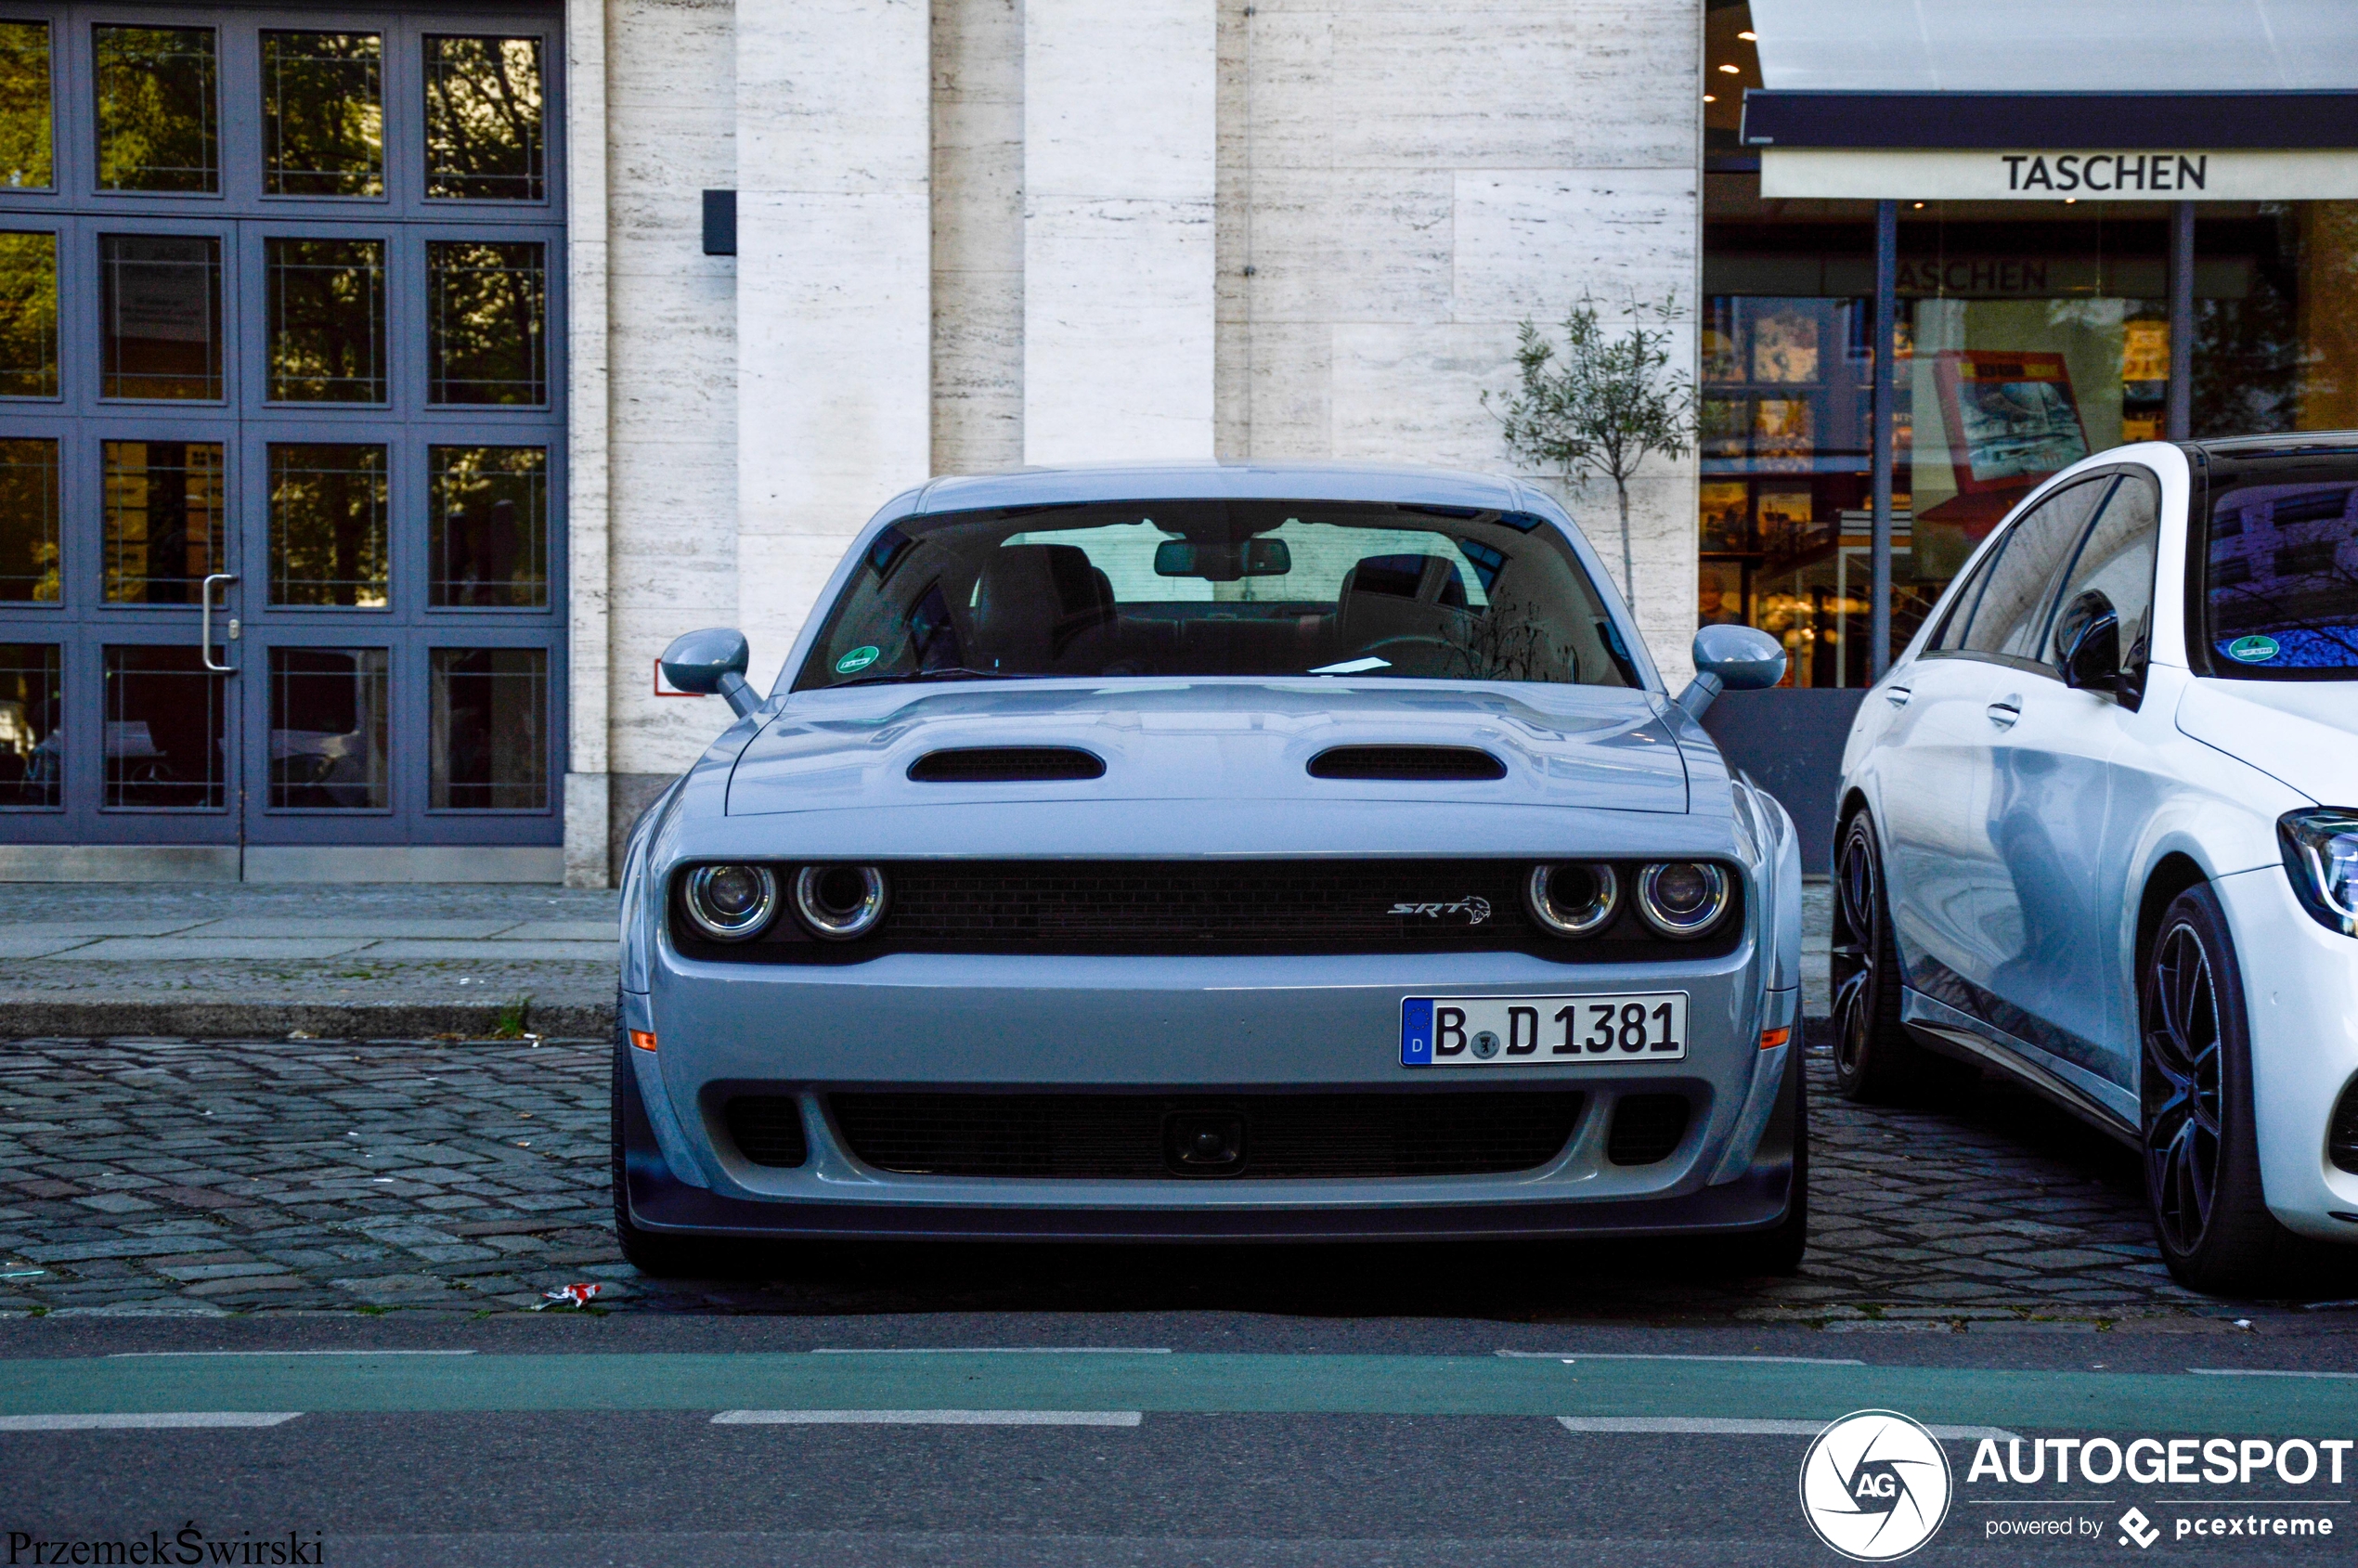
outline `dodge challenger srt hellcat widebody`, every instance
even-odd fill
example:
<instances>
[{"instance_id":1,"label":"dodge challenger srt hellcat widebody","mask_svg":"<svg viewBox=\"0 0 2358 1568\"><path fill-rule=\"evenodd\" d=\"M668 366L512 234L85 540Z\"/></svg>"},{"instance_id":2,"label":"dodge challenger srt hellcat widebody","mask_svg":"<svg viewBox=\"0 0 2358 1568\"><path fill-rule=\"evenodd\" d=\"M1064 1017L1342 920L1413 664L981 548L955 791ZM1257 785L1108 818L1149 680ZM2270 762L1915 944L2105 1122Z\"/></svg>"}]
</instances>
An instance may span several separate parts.
<instances>
[{"instance_id":1,"label":"dodge challenger srt hellcat widebody","mask_svg":"<svg viewBox=\"0 0 2358 1568\"><path fill-rule=\"evenodd\" d=\"M727 698L737 719L639 822L627 850L614 1129L617 1228L629 1259L653 1273L721 1268L749 1242L829 1238L1271 1240L1695 1235L1730 1266L1791 1267L1804 1242L1807 1162L1797 1026L1801 862L1786 811L1730 770L1695 719L1718 690L1779 680L1783 651L1749 628L1709 627L1695 640L1696 680L1674 700L1587 540L1549 497L1513 480L1390 467L1198 464L1048 471L935 481L892 500L855 537L766 698L746 682L747 644L735 631L690 632L664 656L670 681Z\"/></svg>"}]
</instances>

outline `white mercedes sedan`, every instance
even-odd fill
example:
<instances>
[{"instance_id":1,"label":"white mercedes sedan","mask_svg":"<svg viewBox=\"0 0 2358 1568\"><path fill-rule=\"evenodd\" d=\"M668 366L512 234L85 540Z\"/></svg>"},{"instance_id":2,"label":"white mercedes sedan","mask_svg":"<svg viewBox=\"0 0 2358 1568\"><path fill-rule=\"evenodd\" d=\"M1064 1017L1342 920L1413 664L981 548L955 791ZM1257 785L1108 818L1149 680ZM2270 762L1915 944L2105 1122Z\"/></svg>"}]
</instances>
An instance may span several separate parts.
<instances>
[{"instance_id":1,"label":"white mercedes sedan","mask_svg":"<svg viewBox=\"0 0 2358 1568\"><path fill-rule=\"evenodd\" d=\"M2140 1149L2161 1255L2182 1283L2210 1291L2261 1294L2286 1290L2358 1254L2319 1244L2358 1241L2358 433L2118 447L2055 474L1990 534L1860 708L1845 753L1837 821L1833 970L1837 1082L1846 1096L1876 1100L1923 1086L1950 1058L1998 1068Z\"/></svg>"}]
</instances>

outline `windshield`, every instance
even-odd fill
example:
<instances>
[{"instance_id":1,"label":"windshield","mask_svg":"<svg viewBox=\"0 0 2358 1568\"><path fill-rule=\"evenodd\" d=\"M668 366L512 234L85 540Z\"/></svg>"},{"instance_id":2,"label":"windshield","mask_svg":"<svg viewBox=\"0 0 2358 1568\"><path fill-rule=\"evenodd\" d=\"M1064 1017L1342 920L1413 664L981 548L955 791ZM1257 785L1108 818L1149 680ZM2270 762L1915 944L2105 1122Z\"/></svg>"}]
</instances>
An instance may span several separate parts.
<instances>
[{"instance_id":1,"label":"windshield","mask_svg":"<svg viewBox=\"0 0 2358 1568\"><path fill-rule=\"evenodd\" d=\"M796 690L876 681L1019 677L1330 676L1467 679L1635 687L1640 682L1598 596L1562 536L1537 517L1499 512L1355 503L1186 500L1001 509L907 518L879 534L834 605Z\"/></svg>"},{"instance_id":2,"label":"windshield","mask_svg":"<svg viewBox=\"0 0 2358 1568\"><path fill-rule=\"evenodd\" d=\"M2250 482L2212 489L2199 594L2211 675L2244 678L2358 680L2358 460L2330 464L2303 463L2296 475L2254 465Z\"/></svg>"}]
</instances>

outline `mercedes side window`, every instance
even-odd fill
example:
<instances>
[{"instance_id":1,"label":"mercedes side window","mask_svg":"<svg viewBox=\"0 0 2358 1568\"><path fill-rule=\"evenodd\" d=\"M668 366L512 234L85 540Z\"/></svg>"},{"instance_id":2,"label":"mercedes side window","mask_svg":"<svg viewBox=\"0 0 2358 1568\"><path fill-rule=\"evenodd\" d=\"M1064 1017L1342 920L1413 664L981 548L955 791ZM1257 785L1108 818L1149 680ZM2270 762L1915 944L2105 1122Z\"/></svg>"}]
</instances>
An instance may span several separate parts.
<instances>
[{"instance_id":1,"label":"mercedes side window","mask_svg":"<svg viewBox=\"0 0 2358 1568\"><path fill-rule=\"evenodd\" d=\"M2110 475L2067 486L2041 502L2014 525L1984 583L1959 647L1964 652L2028 662L2036 660L2055 589L2086 525L2112 484Z\"/></svg>"},{"instance_id":2,"label":"mercedes side window","mask_svg":"<svg viewBox=\"0 0 2358 1568\"><path fill-rule=\"evenodd\" d=\"M2148 650L2159 518L2158 486L2149 473L2132 473L2123 477L2082 536L2049 617L2040 661L2060 672L2071 641L2090 621L2107 612L2116 617L2118 628L2120 673L2143 668Z\"/></svg>"}]
</instances>

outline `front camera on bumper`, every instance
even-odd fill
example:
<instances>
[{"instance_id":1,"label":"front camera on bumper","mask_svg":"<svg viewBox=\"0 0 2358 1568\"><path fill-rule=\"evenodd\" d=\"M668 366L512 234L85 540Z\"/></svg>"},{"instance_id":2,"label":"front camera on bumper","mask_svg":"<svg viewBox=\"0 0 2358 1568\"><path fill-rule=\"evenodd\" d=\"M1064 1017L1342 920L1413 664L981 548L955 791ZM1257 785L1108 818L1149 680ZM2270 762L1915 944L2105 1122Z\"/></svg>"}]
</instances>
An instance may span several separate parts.
<instances>
[{"instance_id":1,"label":"front camera on bumper","mask_svg":"<svg viewBox=\"0 0 2358 1568\"><path fill-rule=\"evenodd\" d=\"M798 919L814 936L832 940L852 940L869 934L881 920L886 911L887 890L882 871L874 865L807 865L796 875L793 903Z\"/></svg>"},{"instance_id":2,"label":"front camera on bumper","mask_svg":"<svg viewBox=\"0 0 2358 1568\"><path fill-rule=\"evenodd\" d=\"M1609 926L1618 909L1619 888L1617 874L1609 862L1539 863L1531 873L1526 890L1530 912L1542 927L1561 937L1583 938Z\"/></svg>"},{"instance_id":3,"label":"front camera on bumper","mask_svg":"<svg viewBox=\"0 0 2358 1568\"><path fill-rule=\"evenodd\" d=\"M1730 903L1730 883L1721 867L1703 862L1673 862L1646 864L1639 878L1638 900L1641 914L1657 932L1676 940L1701 937L1717 926Z\"/></svg>"},{"instance_id":4,"label":"front camera on bumper","mask_svg":"<svg viewBox=\"0 0 2358 1568\"><path fill-rule=\"evenodd\" d=\"M742 941L757 936L771 923L780 901L777 876L768 868L755 865L725 864L699 867L687 879L684 903L691 920L705 935L720 941Z\"/></svg>"}]
</instances>

